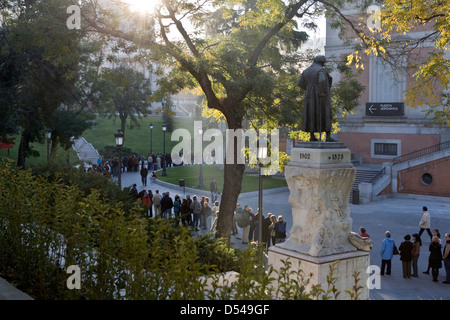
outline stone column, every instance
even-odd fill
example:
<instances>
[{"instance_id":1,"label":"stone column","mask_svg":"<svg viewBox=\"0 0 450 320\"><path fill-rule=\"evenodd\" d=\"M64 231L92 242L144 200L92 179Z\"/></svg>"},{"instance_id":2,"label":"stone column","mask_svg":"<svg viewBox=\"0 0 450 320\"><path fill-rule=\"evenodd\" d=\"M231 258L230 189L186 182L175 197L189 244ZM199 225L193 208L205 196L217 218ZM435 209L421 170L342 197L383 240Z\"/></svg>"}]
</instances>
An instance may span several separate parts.
<instances>
[{"instance_id":1,"label":"stone column","mask_svg":"<svg viewBox=\"0 0 450 320\"><path fill-rule=\"evenodd\" d=\"M350 297L344 290L353 288L354 282L353 275L354 271L360 272L360 280L359 285L364 285L367 278L366 270L369 265L369 252L359 250L348 240L352 227L352 220L350 216L349 199L352 185L356 175L356 170L350 162L351 151L340 142L309 142L297 146L292 150L291 159L285 169L285 174L290 192L289 201L292 207L293 223L289 237L285 242L269 248L269 263L276 268L283 266L279 260L288 258L295 262L294 267L299 266L306 274L313 273L310 285L320 284L322 288L327 289L326 276L332 263L339 261L335 264L338 288L341 292L340 298ZM364 291L360 298L368 300L368 290Z\"/></svg>"}]
</instances>

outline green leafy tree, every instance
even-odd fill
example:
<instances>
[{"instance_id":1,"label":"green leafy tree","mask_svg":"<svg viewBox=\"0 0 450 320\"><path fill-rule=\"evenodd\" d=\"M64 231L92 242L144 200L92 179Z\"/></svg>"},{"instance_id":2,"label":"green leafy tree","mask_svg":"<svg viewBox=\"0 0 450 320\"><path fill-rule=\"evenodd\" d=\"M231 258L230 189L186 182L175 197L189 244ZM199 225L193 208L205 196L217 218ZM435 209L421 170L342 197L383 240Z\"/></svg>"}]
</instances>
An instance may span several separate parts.
<instances>
[{"instance_id":1,"label":"green leafy tree","mask_svg":"<svg viewBox=\"0 0 450 320\"><path fill-rule=\"evenodd\" d=\"M104 107L103 110L109 113L110 118L118 115L120 122L120 129L125 134L127 119L131 120L131 125L135 126L139 126L139 120L142 116L150 114L150 110L148 108L150 99L152 94L149 79L145 78L144 74L130 67L124 66L120 66L112 69L107 68L103 69L101 76L106 82L108 89L100 93L107 96L103 100L107 102Z\"/></svg>"},{"instance_id":2,"label":"green leafy tree","mask_svg":"<svg viewBox=\"0 0 450 320\"><path fill-rule=\"evenodd\" d=\"M204 96L206 105L219 118L225 119L229 130L243 129L245 119L262 119L254 122L257 127L261 123L270 128L275 128L283 124L298 125L301 121L299 91L297 85L299 74L298 62L307 60L298 50L300 45L307 37L305 33L298 31L300 26L315 27L313 19L322 12L323 8L320 1L282 1L278 0L260 1L231 1L163 0L155 6L154 12L144 17L145 21L152 19L150 35L144 39L138 35L141 25L135 25L128 33L126 28L117 28L116 16L108 15L98 2L84 15L86 22L99 32L115 36L140 46L147 53L146 57L151 61L157 61L160 66L169 70L164 76L164 83L171 83L173 88L199 88ZM217 236L226 238L230 233L235 205L240 192L245 165L234 162L224 166L224 182L220 216L217 227ZM234 155L241 152L235 145Z\"/></svg>"},{"instance_id":3,"label":"green leafy tree","mask_svg":"<svg viewBox=\"0 0 450 320\"><path fill-rule=\"evenodd\" d=\"M41 140L46 127L50 127L54 112L59 108L61 104L73 91L78 68L80 32L68 29L66 25L66 9L69 1L59 0L53 1L21 1L17 2L5 1L1 3L2 9L10 9L5 13L3 23L0 29L0 97L2 120L0 135L15 133L20 133L21 137L17 165L25 168L25 159L34 154L30 146L32 142Z\"/></svg>"}]
</instances>

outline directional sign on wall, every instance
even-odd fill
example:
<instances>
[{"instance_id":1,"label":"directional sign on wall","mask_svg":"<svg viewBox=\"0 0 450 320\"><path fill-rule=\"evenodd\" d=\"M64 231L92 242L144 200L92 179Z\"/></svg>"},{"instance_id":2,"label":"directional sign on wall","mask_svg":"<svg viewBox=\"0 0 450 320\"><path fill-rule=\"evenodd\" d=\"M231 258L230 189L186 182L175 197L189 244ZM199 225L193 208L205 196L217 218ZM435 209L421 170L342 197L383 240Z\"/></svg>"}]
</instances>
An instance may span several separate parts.
<instances>
[{"instance_id":1,"label":"directional sign on wall","mask_svg":"<svg viewBox=\"0 0 450 320\"><path fill-rule=\"evenodd\" d=\"M404 103L402 102L388 103L373 103L370 102L366 103L366 116L404 116Z\"/></svg>"}]
</instances>

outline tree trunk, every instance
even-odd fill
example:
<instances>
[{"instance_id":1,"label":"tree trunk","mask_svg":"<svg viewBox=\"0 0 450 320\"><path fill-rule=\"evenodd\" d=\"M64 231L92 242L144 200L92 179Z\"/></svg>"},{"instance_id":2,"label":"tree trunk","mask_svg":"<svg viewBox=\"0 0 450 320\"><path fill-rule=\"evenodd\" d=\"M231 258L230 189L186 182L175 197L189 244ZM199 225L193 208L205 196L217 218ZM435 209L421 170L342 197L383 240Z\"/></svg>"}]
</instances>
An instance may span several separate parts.
<instances>
[{"instance_id":1,"label":"tree trunk","mask_svg":"<svg viewBox=\"0 0 450 320\"><path fill-rule=\"evenodd\" d=\"M216 231L216 237L219 238L221 237L230 240L230 235L232 231L232 227L235 209L238 198L241 191L241 187L245 168L245 164L238 164L236 156L238 153L243 151L237 149L237 144L233 144L234 150L233 149L234 159L226 159L224 167L224 181L223 192L220 205L220 211ZM227 119L228 129L234 130L242 128L242 117L236 116L236 112L229 112L231 113L224 112L224 114ZM236 110L239 106L239 104L235 104L223 109L225 110ZM226 163L231 160L231 165Z\"/></svg>"},{"instance_id":2,"label":"tree trunk","mask_svg":"<svg viewBox=\"0 0 450 320\"><path fill-rule=\"evenodd\" d=\"M26 157L28 157L29 153L30 146L29 145L31 139L29 134L25 132L23 132L21 136L21 140L19 146L17 163L17 167L22 169L24 170L26 169L25 164Z\"/></svg>"},{"instance_id":3,"label":"tree trunk","mask_svg":"<svg viewBox=\"0 0 450 320\"><path fill-rule=\"evenodd\" d=\"M236 207L237 200L240 194L242 181L245 168L245 164L224 164L224 180L223 193L220 205L220 212L217 226L216 231L217 229L216 237L218 238L222 237L223 238L230 239L230 234L232 230L232 226L234 214Z\"/></svg>"}]
</instances>

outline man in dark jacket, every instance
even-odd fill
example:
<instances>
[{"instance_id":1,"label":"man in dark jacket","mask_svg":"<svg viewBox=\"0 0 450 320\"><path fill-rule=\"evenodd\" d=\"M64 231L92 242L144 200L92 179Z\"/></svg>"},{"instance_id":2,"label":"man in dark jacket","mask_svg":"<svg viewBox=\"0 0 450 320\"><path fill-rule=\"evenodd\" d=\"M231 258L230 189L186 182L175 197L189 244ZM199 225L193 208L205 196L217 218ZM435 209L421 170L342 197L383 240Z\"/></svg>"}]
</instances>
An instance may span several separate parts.
<instances>
[{"instance_id":1,"label":"man in dark jacket","mask_svg":"<svg viewBox=\"0 0 450 320\"><path fill-rule=\"evenodd\" d=\"M162 216L165 220L166 219L170 218L171 214L171 211L173 207L173 201L171 197L169 196L169 192L165 192L163 195L163 197L161 200L161 208Z\"/></svg>"},{"instance_id":2,"label":"man in dark jacket","mask_svg":"<svg viewBox=\"0 0 450 320\"><path fill-rule=\"evenodd\" d=\"M146 168L144 164L143 164L140 171L141 178L143 186L146 186L147 184L148 169Z\"/></svg>"},{"instance_id":3,"label":"man in dark jacket","mask_svg":"<svg viewBox=\"0 0 450 320\"><path fill-rule=\"evenodd\" d=\"M400 252L400 259L402 262L403 277L406 278L411 278L411 271L412 253L413 245L411 241L410 242L411 236L408 234L403 237L405 241L401 243L398 249Z\"/></svg>"}]
</instances>

